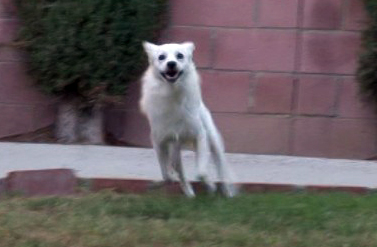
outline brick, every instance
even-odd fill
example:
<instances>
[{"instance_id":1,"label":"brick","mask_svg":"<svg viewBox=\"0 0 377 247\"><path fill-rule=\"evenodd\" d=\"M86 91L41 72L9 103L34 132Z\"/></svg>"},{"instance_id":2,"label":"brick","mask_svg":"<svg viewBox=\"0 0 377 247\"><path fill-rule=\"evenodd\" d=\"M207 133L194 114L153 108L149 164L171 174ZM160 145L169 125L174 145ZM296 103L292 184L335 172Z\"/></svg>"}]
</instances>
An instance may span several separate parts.
<instances>
[{"instance_id":1,"label":"brick","mask_svg":"<svg viewBox=\"0 0 377 247\"><path fill-rule=\"evenodd\" d=\"M7 63L0 63L0 73L1 77L0 82L0 103L22 103L26 104L33 103L46 103L52 99L48 97L39 92L33 84L32 79L27 75L27 71L26 66L22 63Z\"/></svg>"},{"instance_id":2,"label":"brick","mask_svg":"<svg viewBox=\"0 0 377 247\"><path fill-rule=\"evenodd\" d=\"M152 181L146 180L122 179L90 179L91 191L111 190L120 193L144 194L160 188L159 192L165 193L169 195L176 195L183 194L179 184L176 182L154 185ZM357 194L365 194L370 192L370 189L365 187L349 186L329 186L313 185L301 187L297 187L296 185L286 184L253 183L241 183L237 184L243 192L250 193L280 192L294 192L300 190L319 193L324 192L343 192ZM202 183L196 182L192 182L193 189L197 194L206 193L206 190ZM222 185L220 183L216 183L217 187Z\"/></svg>"},{"instance_id":3,"label":"brick","mask_svg":"<svg viewBox=\"0 0 377 247\"><path fill-rule=\"evenodd\" d=\"M177 182L168 182L170 183L165 183L163 187L163 192L168 195L173 195L184 194L179 183ZM207 193L207 191L206 187L203 183L196 181L191 181L191 186L192 184L193 189L197 195ZM220 183L216 183L217 188L220 188Z\"/></svg>"},{"instance_id":4,"label":"brick","mask_svg":"<svg viewBox=\"0 0 377 247\"><path fill-rule=\"evenodd\" d=\"M327 193L332 192L343 192L355 194L366 194L370 192L370 189L366 187L348 186L330 186L318 185L314 185L312 186L307 186L306 185L305 190L309 192L314 192L318 193L323 192Z\"/></svg>"},{"instance_id":5,"label":"brick","mask_svg":"<svg viewBox=\"0 0 377 247\"><path fill-rule=\"evenodd\" d=\"M217 31L217 35L215 49L215 58L214 67L220 69L252 70L275 71L292 71L294 68L294 58L296 43L296 32L288 30L240 29L224 29Z\"/></svg>"},{"instance_id":6,"label":"brick","mask_svg":"<svg viewBox=\"0 0 377 247\"><path fill-rule=\"evenodd\" d=\"M341 158L364 159L369 158L376 154L377 132L376 128L377 120L348 119L333 119L331 139L331 157Z\"/></svg>"},{"instance_id":7,"label":"brick","mask_svg":"<svg viewBox=\"0 0 377 247\"><path fill-rule=\"evenodd\" d=\"M327 76L301 76L299 81L298 98L298 108L297 110L298 114L323 115L333 116L335 112L335 106L338 86L337 79L333 77Z\"/></svg>"},{"instance_id":8,"label":"brick","mask_svg":"<svg viewBox=\"0 0 377 247\"><path fill-rule=\"evenodd\" d=\"M292 99L293 87L293 77L289 75L281 74L271 74L264 74L257 76L256 82L253 88L252 105L251 111L255 113L274 113L287 114L291 112Z\"/></svg>"},{"instance_id":9,"label":"brick","mask_svg":"<svg viewBox=\"0 0 377 247\"><path fill-rule=\"evenodd\" d=\"M111 179L95 178L90 180L90 190L96 192L103 190L111 190L116 192L121 193L142 194L158 190L161 194L161 192L169 195L182 195L183 192L178 182L169 182L163 183L161 180L161 183L148 180L134 179ZM196 193L206 193L206 188L202 183L194 181L190 183ZM218 183L217 186L221 186Z\"/></svg>"},{"instance_id":10,"label":"brick","mask_svg":"<svg viewBox=\"0 0 377 247\"><path fill-rule=\"evenodd\" d=\"M172 27L169 31L169 36L170 38L165 41L169 42L178 43L180 42L191 41L195 43L194 60L198 67L209 67L211 64L211 30L207 28L183 27Z\"/></svg>"},{"instance_id":11,"label":"brick","mask_svg":"<svg viewBox=\"0 0 377 247\"><path fill-rule=\"evenodd\" d=\"M250 73L246 72L234 72L212 71L201 71L202 81L202 88L203 98L207 106L211 111L218 112L247 112L249 104L250 90L250 83L251 77Z\"/></svg>"},{"instance_id":12,"label":"brick","mask_svg":"<svg viewBox=\"0 0 377 247\"><path fill-rule=\"evenodd\" d=\"M346 77L341 84L340 94L339 99L339 107L338 112L339 116L349 118L375 118L376 116L373 110L373 107L364 100L362 98L358 91L358 85L354 77Z\"/></svg>"},{"instance_id":13,"label":"brick","mask_svg":"<svg viewBox=\"0 0 377 247\"><path fill-rule=\"evenodd\" d=\"M283 1L269 0L260 0L259 15L259 26L264 27L297 27L298 4L298 0L287 0Z\"/></svg>"},{"instance_id":14,"label":"brick","mask_svg":"<svg viewBox=\"0 0 377 247\"><path fill-rule=\"evenodd\" d=\"M95 178L90 180L91 187L91 191L97 192L103 190L114 190L115 192L124 193L137 193L135 194L146 193L148 190L148 186L151 182L147 180L127 179L107 179Z\"/></svg>"},{"instance_id":15,"label":"brick","mask_svg":"<svg viewBox=\"0 0 377 247\"><path fill-rule=\"evenodd\" d=\"M179 183L180 182L168 182L161 184L161 183L156 185L156 184L151 183L151 185L149 188L150 190L163 189L158 191L161 193L161 192L167 195L180 195L184 194ZM197 195L202 194L208 193L207 190L206 186L202 183L197 181L190 181L191 185L192 185L193 189ZM220 183L215 183L218 189L221 186Z\"/></svg>"},{"instance_id":16,"label":"brick","mask_svg":"<svg viewBox=\"0 0 377 247\"><path fill-rule=\"evenodd\" d=\"M11 172L6 179L6 185L7 191L20 193L25 196L67 195L74 194L76 190L78 182L72 170L68 169L52 169L50 170L39 170L21 171Z\"/></svg>"},{"instance_id":17,"label":"brick","mask_svg":"<svg viewBox=\"0 0 377 247\"><path fill-rule=\"evenodd\" d=\"M228 1L206 0L197 1L175 0L171 2L172 23L176 25L187 25L210 26L244 27L249 27L253 26L255 0L238 0Z\"/></svg>"},{"instance_id":18,"label":"brick","mask_svg":"<svg viewBox=\"0 0 377 247\"><path fill-rule=\"evenodd\" d=\"M343 29L348 30L364 30L367 25L368 20L363 1L357 0L348 0L346 3L346 7L344 15L344 18Z\"/></svg>"},{"instance_id":19,"label":"brick","mask_svg":"<svg viewBox=\"0 0 377 247\"><path fill-rule=\"evenodd\" d=\"M241 114L236 115L234 114L213 114L216 123L224 138L226 148L227 152L234 152L264 154L288 154L289 134L289 128L290 122L288 118L280 117L256 116Z\"/></svg>"},{"instance_id":20,"label":"brick","mask_svg":"<svg viewBox=\"0 0 377 247\"><path fill-rule=\"evenodd\" d=\"M301 72L318 73L354 74L356 68L358 53L360 45L360 34L356 33L350 33L338 32L334 33L314 32L305 32L303 36L302 59Z\"/></svg>"},{"instance_id":21,"label":"brick","mask_svg":"<svg viewBox=\"0 0 377 247\"><path fill-rule=\"evenodd\" d=\"M178 182L168 182L170 183L165 183L162 189L164 190L162 191L169 195L174 195L183 194L183 192ZM200 189L203 190L198 182L195 182L190 184L192 185L194 191L197 193L199 188Z\"/></svg>"},{"instance_id":22,"label":"brick","mask_svg":"<svg viewBox=\"0 0 377 247\"><path fill-rule=\"evenodd\" d=\"M286 184L278 184L258 183L242 183L241 185L242 187L242 191L249 193L256 193L275 192L293 192L297 190L296 187L297 186Z\"/></svg>"},{"instance_id":23,"label":"brick","mask_svg":"<svg viewBox=\"0 0 377 247\"><path fill-rule=\"evenodd\" d=\"M341 20L342 0L305 0L304 2L303 17L304 15L303 24L303 28L320 29L336 29L340 28L341 24Z\"/></svg>"},{"instance_id":24,"label":"brick","mask_svg":"<svg viewBox=\"0 0 377 247\"><path fill-rule=\"evenodd\" d=\"M33 106L21 105L12 105L0 104L0 137L9 136L29 132L33 130L34 110Z\"/></svg>"},{"instance_id":25,"label":"brick","mask_svg":"<svg viewBox=\"0 0 377 247\"><path fill-rule=\"evenodd\" d=\"M0 34L1 32L0 39L0 43L8 43L14 41L14 40L16 37L19 27L19 22L15 19L0 19Z\"/></svg>"},{"instance_id":26,"label":"brick","mask_svg":"<svg viewBox=\"0 0 377 247\"><path fill-rule=\"evenodd\" d=\"M332 123L330 118L317 118L303 117L294 120L293 129L294 134L292 150L292 155L306 156L317 157L327 157L330 153L330 138Z\"/></svg>"}]
</instances>

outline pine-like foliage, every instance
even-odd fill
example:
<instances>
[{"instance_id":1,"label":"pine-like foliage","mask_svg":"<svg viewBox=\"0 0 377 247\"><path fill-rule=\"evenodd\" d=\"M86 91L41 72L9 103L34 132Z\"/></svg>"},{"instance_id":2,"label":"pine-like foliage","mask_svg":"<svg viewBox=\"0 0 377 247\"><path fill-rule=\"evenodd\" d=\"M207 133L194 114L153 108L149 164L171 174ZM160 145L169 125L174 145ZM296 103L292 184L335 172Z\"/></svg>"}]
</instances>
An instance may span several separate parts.
<instances>
[{"instance_id":1,"label":"pine-like foliage","mask_svg":"<svg viewBox=\"0 0 377 247\"><path fill-rule=\"evenodd\" d=\"M365 8L369 16L369 24L368 28L364 31L363 36L362 47L363 51L361 53L359 59L359 65L357 71L357 79L359 86L360 91L365 98L373 104L377 110L377 0L364 0Z\"/></svg>"},{"instance_id":2,"label":"pine-like foliage","mask_svg":"<svg viewBox=\"0 0 377 247\"><path fill-rule=\"evenodd\" d=\"M17 0L18 9L23 28L20 33L19 41L25 48L28 54L30 72L35 78L38 85L43 91L53 95L65 96L72 95L81 99L82 103L92 105L111 95L118 95L124 93L128 83L138 78L145 67L145 58L141 45L142 40L155 40L165 23L167 8L167 0Z\"/></svg>"}]
</instances>

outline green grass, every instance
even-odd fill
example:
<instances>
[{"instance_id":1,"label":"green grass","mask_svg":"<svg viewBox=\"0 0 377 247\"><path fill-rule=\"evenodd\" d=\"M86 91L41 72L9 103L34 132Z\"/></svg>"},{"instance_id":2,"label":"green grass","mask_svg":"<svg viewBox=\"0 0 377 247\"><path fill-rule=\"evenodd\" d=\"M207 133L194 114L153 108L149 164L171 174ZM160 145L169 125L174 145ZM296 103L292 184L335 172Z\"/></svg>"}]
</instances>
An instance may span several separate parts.
<instances>
[{"instance_id":1,"label":"green grass","mask_svg":"<svg viewBox=\"0 0 377 247\"><path fill-rule=\"evenodd\" d=\"M0 247L108 247L157 246L251 246L296 247L301 246L316 247L377 246L377 195L373 194L362 196L335 193L319 194L294 193L290 194L260 194L244 195L231 199L219 197L201 196L195 199L188 199L184 197L170 197L158 195L137 196L133 195L121 195L107 192L77 197L59 198L55 197L26 199L18 197L0 198Z\"/></svg>"}]
</instances>

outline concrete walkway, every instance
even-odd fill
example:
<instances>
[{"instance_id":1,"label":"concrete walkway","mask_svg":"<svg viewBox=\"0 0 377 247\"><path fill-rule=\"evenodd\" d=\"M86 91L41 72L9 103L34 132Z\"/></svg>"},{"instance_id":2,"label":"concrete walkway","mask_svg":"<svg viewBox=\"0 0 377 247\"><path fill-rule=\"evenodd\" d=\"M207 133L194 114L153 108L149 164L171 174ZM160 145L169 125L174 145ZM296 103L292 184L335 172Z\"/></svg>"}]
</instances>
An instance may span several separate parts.
<instances>
[{"instance_id":1,"label":"concrete walkway","mask_svg":"<svg viewBox=\"0 0 377 247\"><path fill-rule=\"evenodd\" d=\"M8 172L22 170L37 170L42 169L65 168L73 169L78 177L85 178L112 178L160 180L161 174L153 150L149 149L102 146L80 145L66 145L10 143L2 142L0 146L0 178L6 177ZM238 182L253 183L284 184L303 186L317 185L330 186L351 186L373 188L377 188L377 163L372 161L310 158L283 156L236 154L227 154L227 160L236 175ZM190 179L195 180L194 156L192 152L188 151L183 154L184 167ZM212 165L211 176L216 179L214 170Z\"/></svg>"}]
</instances>

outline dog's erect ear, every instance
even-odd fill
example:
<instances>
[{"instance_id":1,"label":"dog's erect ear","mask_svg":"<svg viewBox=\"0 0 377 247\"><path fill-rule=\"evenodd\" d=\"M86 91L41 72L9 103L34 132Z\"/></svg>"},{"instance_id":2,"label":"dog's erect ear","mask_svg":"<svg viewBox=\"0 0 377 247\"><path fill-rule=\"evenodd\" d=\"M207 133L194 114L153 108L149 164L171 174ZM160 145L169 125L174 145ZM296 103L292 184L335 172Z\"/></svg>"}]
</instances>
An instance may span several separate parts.
<instances>
[{"instance_id":1,"label":"dog's erect ear","mask_svg":"<svg viewBox=\"0 0 377 247\"><path fill-rule=\"evenodd\" d=\"M143 44L144 50L147 52L145 53L150 53L157 48L157 45L151 43L146 41L145 41L141 44Z\"/></svg>"},{"instance_id":2,"label":"dog's erect ear","mask_svg":"<svg viewBox=\"0 0 377 247\"><path fill-rule=\"evenodd\" d=\"M153 56L155 52L156 51L158 46L149 42L145 41L142 44L144 49L147 54L149 59L152 60L153 58Z\"/></svg>"},{"instance_id":3,"label":"dog's erect ear","mask_svg":"<svg viewBox=\"0 0 377 247\"><path fill-rule=\"evenodd\" d=\"M192 42L186 42L182 43L182 44L187 50L191 55L195 49L195 44Z\"/></svg>"}]
</instances>

